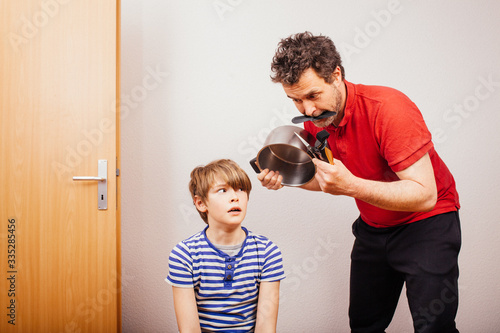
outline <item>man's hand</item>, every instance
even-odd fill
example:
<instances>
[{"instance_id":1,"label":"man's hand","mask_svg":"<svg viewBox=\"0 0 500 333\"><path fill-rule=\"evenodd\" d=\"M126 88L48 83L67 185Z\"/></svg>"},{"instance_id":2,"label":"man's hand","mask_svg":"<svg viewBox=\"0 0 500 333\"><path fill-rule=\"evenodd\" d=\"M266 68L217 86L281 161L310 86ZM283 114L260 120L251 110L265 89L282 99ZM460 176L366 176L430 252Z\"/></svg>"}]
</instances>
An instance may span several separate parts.
<instances>
[{"instance_id":1,"label":"man's hand","mask_svg":"<svg viewBox=\"0 0 500 333\"><path fill-rule=\"evenodd\" d=\"M340 160L333 159L333 165L315 158L312 160L316 167L315 179L320 187L321 191L334 195L343 195L352 196L353 194L351 188L355 177L344 165Z\"/></svg>"},{"instance_id":2,"label":"man's hand","mask_svg":"<svg viewBox=\"0 0 500 333\"><path fill-rule=\"evenodd\" d=\"M279 172L271 171L265 168L262 172L257 175L258 180L259 180L264 187L271 190L277 190L282 188L284 186L281 184L284 177L280 175Z\"/></svg>"}]
</instances>

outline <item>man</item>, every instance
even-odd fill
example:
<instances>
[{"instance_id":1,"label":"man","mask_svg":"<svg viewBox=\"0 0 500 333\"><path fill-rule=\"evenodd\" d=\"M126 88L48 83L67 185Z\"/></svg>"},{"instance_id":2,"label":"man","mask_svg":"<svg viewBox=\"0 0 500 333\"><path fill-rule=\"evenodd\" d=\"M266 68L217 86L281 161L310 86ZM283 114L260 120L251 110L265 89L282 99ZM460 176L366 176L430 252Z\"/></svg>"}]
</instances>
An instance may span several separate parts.
<instances>
[{"instance_id":1,"label":"man","mask_svg":"<svg viewBox=\"0 0 500 333\"><path fill-rule=\"evenodd\" d=\"M302 187L307 190L320 191L334 195L345 195L355 198L361 216L353 224L354 243L351 256L350 298L349 313L351 332L383 332L391 321L404 283L406 283L408 301L416 332L457 332L455 318L458 306L458 256L461 244L461 237L458 210L460 206L453 176L435 150L421 113L413 102L399 91L385 87L353 84L345 80L345 75L340 56L331 39L305 32L281 40L271 65L273 82L281 83L287 96L292 99L299 111L306 116L316 117L327 111L335 111L336 115L325 119L309 121L304 124L305 129L314 135L325 128L330 134L328 142L334 157L332 164L317 159L313 160L317 171L314 179ZM265 169L257 176L264 187L274 190L281 188L282 176L276 171Z\"/></svg>"}]
</instances>

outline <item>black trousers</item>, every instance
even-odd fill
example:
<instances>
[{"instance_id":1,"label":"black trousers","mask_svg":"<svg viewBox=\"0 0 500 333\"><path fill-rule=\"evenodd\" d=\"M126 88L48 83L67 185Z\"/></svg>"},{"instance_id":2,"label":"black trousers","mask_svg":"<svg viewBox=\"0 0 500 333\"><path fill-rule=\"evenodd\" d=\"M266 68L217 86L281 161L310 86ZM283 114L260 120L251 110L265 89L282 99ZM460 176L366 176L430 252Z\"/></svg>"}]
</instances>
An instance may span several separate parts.
<instances>
[{"instance_id":1,"label":"black trousers","mask_svg":"<svg viewBox=\"0 0 500 333\"><path fill-rule=\"evenodd\" d=\"M460 221L458 212L449 212L406 225L386 228L375 228L368 225L359 217L353 224L353 233L356 238L351 255L350 298L349 313L351 331L357 333L374 333L385 332L393 317L401 292L403 283L406 283L407 295L415 332L422 333L438 332L442 333L457 332L455 321L458 305L458 256L461 245Z\"/></svg>"}]
</instances>

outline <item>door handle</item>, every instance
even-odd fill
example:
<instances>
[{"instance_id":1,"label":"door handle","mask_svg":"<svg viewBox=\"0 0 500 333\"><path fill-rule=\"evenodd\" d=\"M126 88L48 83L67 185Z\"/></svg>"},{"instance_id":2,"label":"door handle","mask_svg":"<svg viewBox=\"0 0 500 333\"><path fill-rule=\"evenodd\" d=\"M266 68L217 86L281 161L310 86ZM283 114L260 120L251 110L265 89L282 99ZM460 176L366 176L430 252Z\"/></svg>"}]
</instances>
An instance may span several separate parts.
<instances>
[{"instance_id":1,"label":"door handle","mask_svg":"<svg viewBox=\"0 0 500 333\"><path fill-rule=\"evenodd\" d=\"M101 177L82 176L81 176L74 176L73 179L75 181L106 181L106 179Z\"/></svg>"},{"instance_id":2,"label":"door handle","mask_svg":"<svg viewBox=\"0 0 500 333\"><path fill-rule=\"evenodd\" d=\"M98 177L92 176L74 176L73 179L75 181L98 181L98 210L107 210L107 160L98 160Z\"/></svg>"}]
</instances>

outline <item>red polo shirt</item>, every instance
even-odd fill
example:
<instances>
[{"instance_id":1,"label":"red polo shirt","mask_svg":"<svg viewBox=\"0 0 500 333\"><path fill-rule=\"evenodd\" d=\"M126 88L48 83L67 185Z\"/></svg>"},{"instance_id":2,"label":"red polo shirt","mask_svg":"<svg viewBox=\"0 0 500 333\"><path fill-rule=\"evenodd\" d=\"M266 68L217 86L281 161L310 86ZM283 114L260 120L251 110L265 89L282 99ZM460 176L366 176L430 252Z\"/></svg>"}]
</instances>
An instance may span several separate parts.
<instances>
[{"instance_id":1,"label":"red polo shirt","mask_svg":"<svg viewBox=\"0 0 500 333\"><path fill-rule=\"evenodd\" d=\"M344 80L347 90L347 97L343 119L337 128L332 125L326 128L330 134L328 141L334 157L342 161L345 166L356 176L364 179L379 181L394 181L399 179L395 173L403 170L410 166L428 152L434 169L438 195L437 204L431 212L400 212L381 209L356 198L356 202L362 218L368 224L375 227L385 227L399 225L418 221L438 214L457 210L460 206L454 179L448 168L438 155L431 140L431 135L417 106L404 94L394 89L386 87L353 84ZM324 129L316 127L312 122L306 122L304 126L306 130L314 135Z\"/></svg>"}]
</instances>

